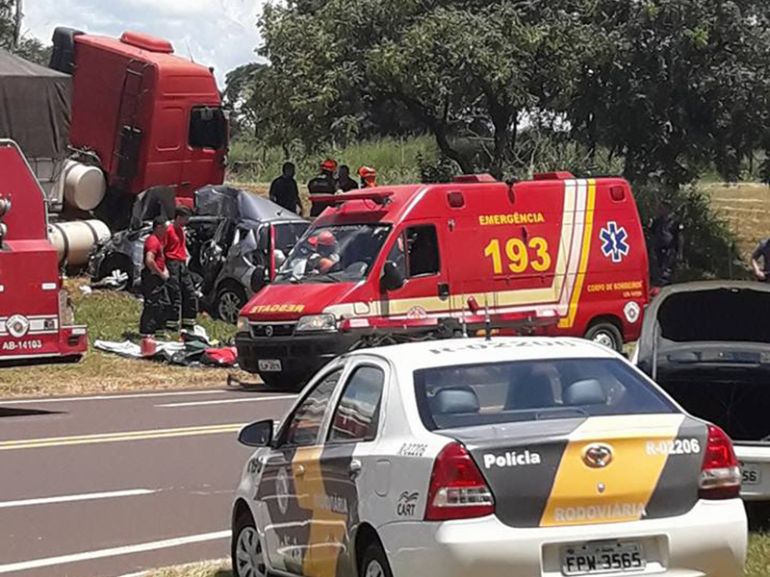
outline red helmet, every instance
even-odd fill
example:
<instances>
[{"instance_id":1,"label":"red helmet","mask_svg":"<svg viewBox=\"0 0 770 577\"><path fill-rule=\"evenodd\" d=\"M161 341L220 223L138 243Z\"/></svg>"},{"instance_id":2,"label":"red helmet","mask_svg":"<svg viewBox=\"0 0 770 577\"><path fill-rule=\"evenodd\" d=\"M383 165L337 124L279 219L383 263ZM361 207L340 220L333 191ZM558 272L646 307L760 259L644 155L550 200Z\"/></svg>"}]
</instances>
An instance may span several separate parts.
<instances>
[{"instance_id":1,"label":"red helmet","mask_svg":"<svg viewBox=\"0 0 770 577\"><path fill-rule=\"evenodd\" d=\"M369 178L373 178L377 176L376 170L373 168L367 166L363 166L359 168L358 173L360 177L365 179Z\"/></svg>"},{"instance_id":2,"label":"red helmet","mask_svg":"<svg viewBox=\"0 0 770 577\"><path fill-rule=\"evenodd\" d=\"M329 230L325 230L307 240L311 246L330 247L334 247L336 243L336 239L333 234Z\"/></svg>"},{"instance_id":3,"label":"red helmet","mask_svg":"<svg viewBox=\"0 0 770 577\"><path fill-rule=\"evenodd\" d=\"M325 159L321 164L321 170L326 171L333 172L337 170L338 164L336 160L330 159Z\"/></svg>"}]
</instances>

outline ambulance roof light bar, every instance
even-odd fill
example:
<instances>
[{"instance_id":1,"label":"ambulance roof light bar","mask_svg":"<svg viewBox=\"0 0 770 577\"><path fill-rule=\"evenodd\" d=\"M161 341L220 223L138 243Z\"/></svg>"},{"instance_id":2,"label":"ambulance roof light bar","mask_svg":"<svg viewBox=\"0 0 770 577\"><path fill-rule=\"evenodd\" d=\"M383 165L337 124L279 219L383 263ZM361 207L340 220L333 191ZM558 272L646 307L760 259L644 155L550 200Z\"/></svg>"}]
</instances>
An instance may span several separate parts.
<instances>
[{"instance_id":1,"label":"ambulance roof light bar","mask_svg":"<svg viewBox=\"0 0 770 577\"><path fill-rule=\"evenodd\" d=\"M556 172L538 173L533 175L533 180L537 181L558 180L572 180L576 178L572 173L564 171L554 171Z\"/></svg>"},{"instance_id":2,"label":"ambulance roof light bar","mask_svg":"<svg viewBox=\"0 0 770 577\"><path fill-rule=\"evenodd\" d=\"M391 191L369 191L365 192L352 192L330 195L312 195L310 199L314 202L332 205L340 205L348 201L363 200L369 200L381 206L387 205L390 201L394 193Z\"/></svg>"}]
</instances>

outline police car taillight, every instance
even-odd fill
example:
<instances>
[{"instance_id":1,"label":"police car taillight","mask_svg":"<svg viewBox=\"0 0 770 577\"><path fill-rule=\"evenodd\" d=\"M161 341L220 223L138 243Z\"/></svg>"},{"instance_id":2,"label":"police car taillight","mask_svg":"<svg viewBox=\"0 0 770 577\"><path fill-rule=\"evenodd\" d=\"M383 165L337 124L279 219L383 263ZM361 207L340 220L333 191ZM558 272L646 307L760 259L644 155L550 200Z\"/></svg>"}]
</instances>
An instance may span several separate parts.
<instances>
[{"instance_id":1,"label":"police car taillight","mask_svg":"<svg viewBox=\"0 0 770 577\"><path fill-rule=\"evenodd\" d=\"M463 445L459 443L451 443L442 450L435 461L431 477L425 516L425 521L439 521L480 517L494 513L494 501L490 489L475 463Z\"/></svg>"},{"instance_id":2,"label":"police car taillight","mask_svg":"<svg viewBox=\"0 0 770 577\"><path fill-rule=\"evenodd\" d=\"M708 440L699 481L699 498L714 500L735 498L739 496L741 485L741 471L730 439L722 429L713 425L708 426Z\"/></svg>"}]
</instances>

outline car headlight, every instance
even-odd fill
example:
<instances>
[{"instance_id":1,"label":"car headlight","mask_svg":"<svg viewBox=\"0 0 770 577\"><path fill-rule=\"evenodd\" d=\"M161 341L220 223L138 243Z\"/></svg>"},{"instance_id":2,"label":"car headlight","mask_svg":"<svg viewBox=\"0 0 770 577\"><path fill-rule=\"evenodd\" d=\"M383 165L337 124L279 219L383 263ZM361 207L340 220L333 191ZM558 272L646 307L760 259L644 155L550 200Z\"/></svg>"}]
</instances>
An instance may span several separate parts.
<instances>
[{"instance_id":1,"label":"car headlight","mask_svg":"<svg viewBox=\"0 0 770 577\"><path fill-rule=\"evenodd\" d=\"M295 332L333 332L337 330L335 315L331 314L321 314L319 315L306 316L300 318L296 327Z\"/></svg>"},{"instance_id":2,"label":"car headlight","mask_svg":"<svg viewBox=\"0 0 770 577\"><path fill-rule=\"evenodd\" d=\"M241 333L242 332L249 332L250 328L249 318L242 316L238 318L237 325L237 332Z\"/></svg>"}]
</instances>

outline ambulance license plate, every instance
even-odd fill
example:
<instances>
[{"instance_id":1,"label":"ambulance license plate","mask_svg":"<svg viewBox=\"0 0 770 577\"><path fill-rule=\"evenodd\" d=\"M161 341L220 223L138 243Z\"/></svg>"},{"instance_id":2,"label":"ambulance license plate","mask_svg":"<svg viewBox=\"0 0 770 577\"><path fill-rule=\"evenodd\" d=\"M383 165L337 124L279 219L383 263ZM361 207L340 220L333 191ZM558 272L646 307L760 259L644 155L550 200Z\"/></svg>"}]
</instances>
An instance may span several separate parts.
<instances>
[{"instance_id":1,"label":"ambulance license plate","mask_svg":"<svg viewBox=\"0 0 770 577\"><path fill-rule=\"evenodd\" d=\"M753 485L757 485L761 483L761 471L760 467L756 465L746 464L742 464L742 484L748 486Z\"/></svg>"},{"instance_id":2,"label":"ambulance license plate","mask_svg":"<svg viewBox=\"0 0 770 577\"><path fill-rule=\"evenodd\" d=\"M264 372L282 372L282 364L280 360L269 359L265 360L258 360L258 367L259 371Z\"/></svg>"},{"instance_id":3,"label":"ambulance license plate","mask_svg":"<svg viewBox=\"0 0 770 577\"><path fill-rule=\"evenodd\" d=\"M636 572L643 571L646 567L646 561L641 544L632 542L598 542L564 547L562 551L562 574L569 577L581 575L597 575L606 573L629 572Z\"/></svg>"}]
</instances>

